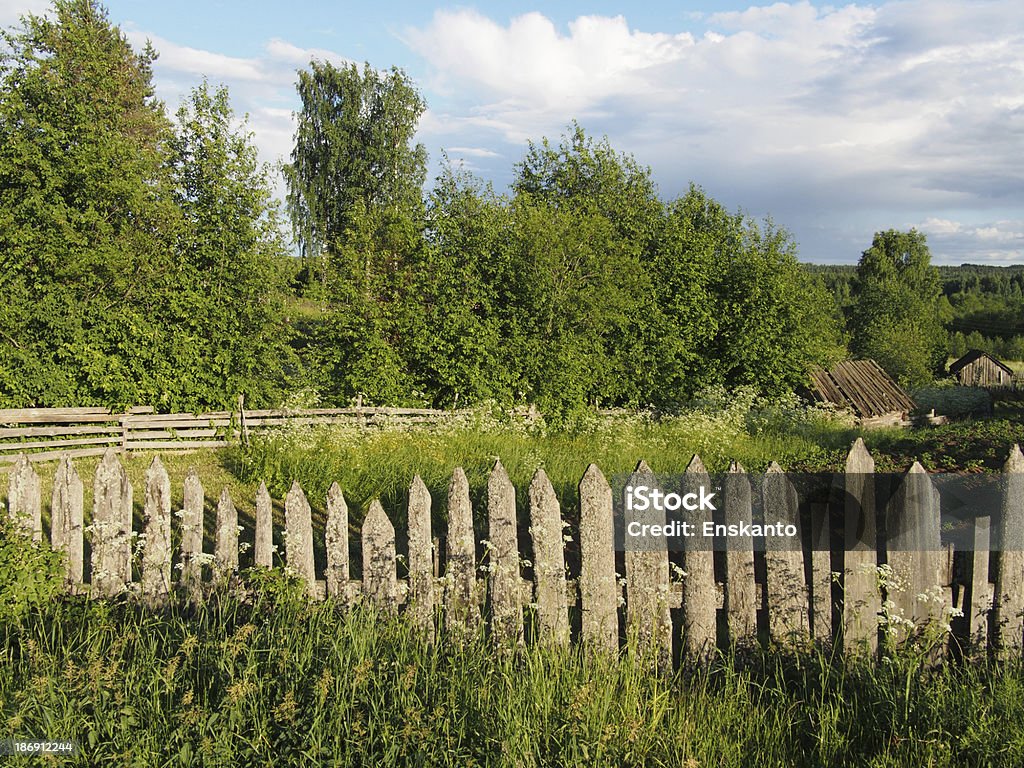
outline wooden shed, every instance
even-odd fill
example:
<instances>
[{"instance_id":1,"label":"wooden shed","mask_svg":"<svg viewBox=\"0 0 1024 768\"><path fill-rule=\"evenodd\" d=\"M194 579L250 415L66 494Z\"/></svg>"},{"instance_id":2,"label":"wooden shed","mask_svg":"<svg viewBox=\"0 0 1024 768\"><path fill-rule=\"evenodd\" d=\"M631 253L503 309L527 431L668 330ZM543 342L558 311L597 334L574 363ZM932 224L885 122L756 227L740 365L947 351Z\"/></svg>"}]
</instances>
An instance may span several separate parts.
<instances>
[{"instance_id":1,"label":"wooden shed","mask_svg":"<svg viewBox=\"0 0 1024 768\"><path fill-rule=\"evenodd\" d=\"M954 377L960 385L984 387L1003 387L1012 385L1014 377L1013 371L1007 366L988 353L978 350L972 350L950 365L949 374Z\"/></svg>"},{"instance_id":2,"label":"wooden shed","mask_svg":"<svg viewBox=\"0 0 1024 768\"><path fill-rule=\"evenodd\" d=\"M811 372L812 382L810 393L812 399L818 402L826 402L852 411L862 425L867 427L903 425L910 423L910 413L917 405L873 359L844 361L837 364L830 370L816 368Z\"/></svg>"}]
</instances>

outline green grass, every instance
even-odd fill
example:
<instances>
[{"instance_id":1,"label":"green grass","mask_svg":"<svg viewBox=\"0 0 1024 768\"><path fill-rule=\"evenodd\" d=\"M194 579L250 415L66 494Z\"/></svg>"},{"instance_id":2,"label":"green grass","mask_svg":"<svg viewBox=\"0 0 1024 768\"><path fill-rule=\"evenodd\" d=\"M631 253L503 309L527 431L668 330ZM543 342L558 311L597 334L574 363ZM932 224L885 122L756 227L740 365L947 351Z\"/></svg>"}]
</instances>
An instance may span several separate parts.
<instances>
[{"instance_id":1,"label":"green grass","mask_svg":"<svg viewBox=\"0 0 1024 768\"><path fill-rule=\"evenodd\" d=\"M1019 662L1001 668L983 664L925 669L908 660L839 663L820 654L767 654L721 661L709 670L683 670L670 677L657 676L627 656L617 661L590 658L579 651L526 650L498 654L483 637L462 645L442 639L430 647L401 620L375 616L367 608L343 613L330 604L305 605L268 588L247 604L223 594L201 609L151 613L128 603L92 603L74 598L42 608L19 626L0 626L5 636L0 667L0 738L73 738L83 745L82 765L239 766L257 765L588 766L906 766L1019 765L1024 758L1024 673ZM38 764L16 758L11 765Z\"/></svg>"}]
</instances>

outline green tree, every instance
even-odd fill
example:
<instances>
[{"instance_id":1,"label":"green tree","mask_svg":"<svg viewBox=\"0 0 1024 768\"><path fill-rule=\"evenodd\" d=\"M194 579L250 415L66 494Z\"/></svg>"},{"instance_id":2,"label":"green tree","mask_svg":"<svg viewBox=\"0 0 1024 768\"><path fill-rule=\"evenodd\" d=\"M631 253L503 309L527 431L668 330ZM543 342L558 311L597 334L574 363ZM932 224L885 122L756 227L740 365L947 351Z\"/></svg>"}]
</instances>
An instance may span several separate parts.
<instances>
[{"instance_id":1,"label":"green tree","mask_svg":"<svg viewBox=\"0 0 1024 768\"><path fill-rule=\"evenodd\" d=\"M283 261L287 256L266 167L261 165L247 127L237 128L226 87L212 88L204 81L178 110L175 134L171 141L172 178L182 221L175 240L177 270L167 284L167 291L176 293L179 299L168 307L170 324L167 345L188 352L175 356L190 374L181 378L186 388L178 394L184 404L229 404L236 393L245 393L250 404L272 404L281 398L289 368L295 369L282 318L282 300L285 293Z\"/></svg>"},{"instance_id":2,"label":"green tree","mask_svg":"<svg viewBox=\"0 0 1024 768\"><path fill-rule=\"evenodd\" d=\"M855 356L874 359L904 386L921 386L928 383L944 366L947 349L947 337L942 323L940 302L941 286L938 270L930 264L930 254L924 234L912 229L908 232L893 230L876 233L870 248L863 253L858 265L850 317L851 351Z\"/></svg>"},{"instance_id":3,"label":"green tree","mask_svg":"<svg viewBox=\"0 0 1024 768\"><path fill-rule=\"evenodd\" d=\"M291 161L284 169L288 190L287 202L296 236L304 256L315 257L337 250L350 231L369 226L385 233L395 215L420 208L426 171L426 153L422 144L412 144L417 126L426 104L407 76L396 67L384 74L364 63L362 73L355 64L338 68L328 62L313 61L308 71L299 71L298 91L302 103Z\"/></svg>"},{"instance_id":4,"label":"green tree","mask_svg":"<svg viewBox=\"0 0 1024 768\"><path fill-rule=\"evenodd\" d=\"M164 236L176 226L177 211L171 198L166 159L171 128L151 90L151 65L156 54L149 48L138 55L93 0L56 0L51 17L27 15L19 28L3 32L0 84L0 280L5 299L0 310L0 334L5 340L0 358L0 401L9 406L106 404L143 402L150 370L161 361L153 340L160 329L149 311L163 276L175 268Z\"/></svg>"}]
</instances>

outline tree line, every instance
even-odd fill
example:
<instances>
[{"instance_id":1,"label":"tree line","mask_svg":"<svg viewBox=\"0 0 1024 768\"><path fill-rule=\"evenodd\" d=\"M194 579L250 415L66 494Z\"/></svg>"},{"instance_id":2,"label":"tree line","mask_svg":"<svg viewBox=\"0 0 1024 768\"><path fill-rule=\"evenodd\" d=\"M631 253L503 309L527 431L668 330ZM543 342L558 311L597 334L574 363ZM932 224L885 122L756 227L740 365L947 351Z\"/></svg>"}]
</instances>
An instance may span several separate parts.
<instances>
[{"instance_id":1,"label":"tree line","mask_svg":"<svg viewBox=\"0 0 1024 768\"><path fill-rule=\"evenodd\" d=\"M0 279L6 300L0 308L0 407L151 404L163 410L227 407L243 392L252 406L273 406L299 391L320 404L344 405L351 401L447 407L484 401L537 404L546 414L565 414L584 406L672 406L708 387L749 385L768 395L793 390L806 382L808 370L851 354L874 357L907 384L918 382L938 371L946 346L941 284L921 233L879 232L850 280L798 263L794 241L783 228L727 209L694 184L677 199L662 199L648 169L573 123L560 139L530 142L505 194L445 159L440 174L427 185L427 156L414 137L426 103L404 72L314 61L298 73L299 112L293 152L283 169L297 257L281 234L284 216L272 196L269 169L260 165L247 127L238 128L226 89L201 82L172 118L152 94L153 49L135 52L95 0L55 0L50 17L30 16L5 34L0 73Z\"/></svg>"}]
</instances>

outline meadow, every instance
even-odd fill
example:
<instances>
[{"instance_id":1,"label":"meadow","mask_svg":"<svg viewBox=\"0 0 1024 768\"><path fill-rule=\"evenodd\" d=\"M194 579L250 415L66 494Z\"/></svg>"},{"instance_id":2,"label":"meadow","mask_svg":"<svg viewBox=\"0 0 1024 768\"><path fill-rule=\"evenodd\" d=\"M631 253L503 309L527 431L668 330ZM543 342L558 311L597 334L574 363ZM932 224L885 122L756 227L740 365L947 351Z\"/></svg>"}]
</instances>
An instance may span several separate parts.
<instances>
[{"instance_id":1,"label":"meadow","mask_svg":"<svg viewBox=\"0 0 1024 768\"><path fill-rule=\"evenodd\" d=\"M190 766L285 765L703 766L768 765L824 766L1019 765L1024 759L1024 667L1019 660L934 663L942 636L876 658L842 658L822 647L756 649L719 655L710 667L681 667L670 675L655 675L626 652L616 659L530 645L511 653L497 653L486 636L457 642L443 634L429 645L400 618L377 615L367 606L345 611L332 603L307 603L283 572L246 569L233 587L213 591L202 605L147 610L127 599L99 602L76 597L42 600L17 617L0 611L0 738L74 738L83 750L61 764ZM565 506L575 500L576 485L591 460L609 474L630 471L640 457L660 471L681 471L697 452L713 472L738 459L750 471L762 471L773 459L788 469L839 469L859 430L839 415L793 403L766 403L741 395L707 399L676 415L593 418L558 428L480 413L476 421L427 430L287 429L253 441L250 446L164 457L180 504L180 479L193 464L207 483L208 524L220 482L229 486L249 531L255 486L264 479L277 501L297 478L320 513L327 486L338 480L350 502L355 529L370 498L381 498L401 529L401 510L412 474L421 474L441 509L452 467L465 467L474 497L481 497L490 465L499 455L518 489L524 489L536 467L544 466ZM1024 440L1024 429L1014 421L986 419L921 430L863 433L880 470L904 469L917 457L931 470L997 471L1013 442ZM139 481L151 456L124 457L132 481ZM10 758L13 765L37 764L39 758ZM83 460L78 471L86 478L93 465Z\"/></svg>"}]
</instances>

